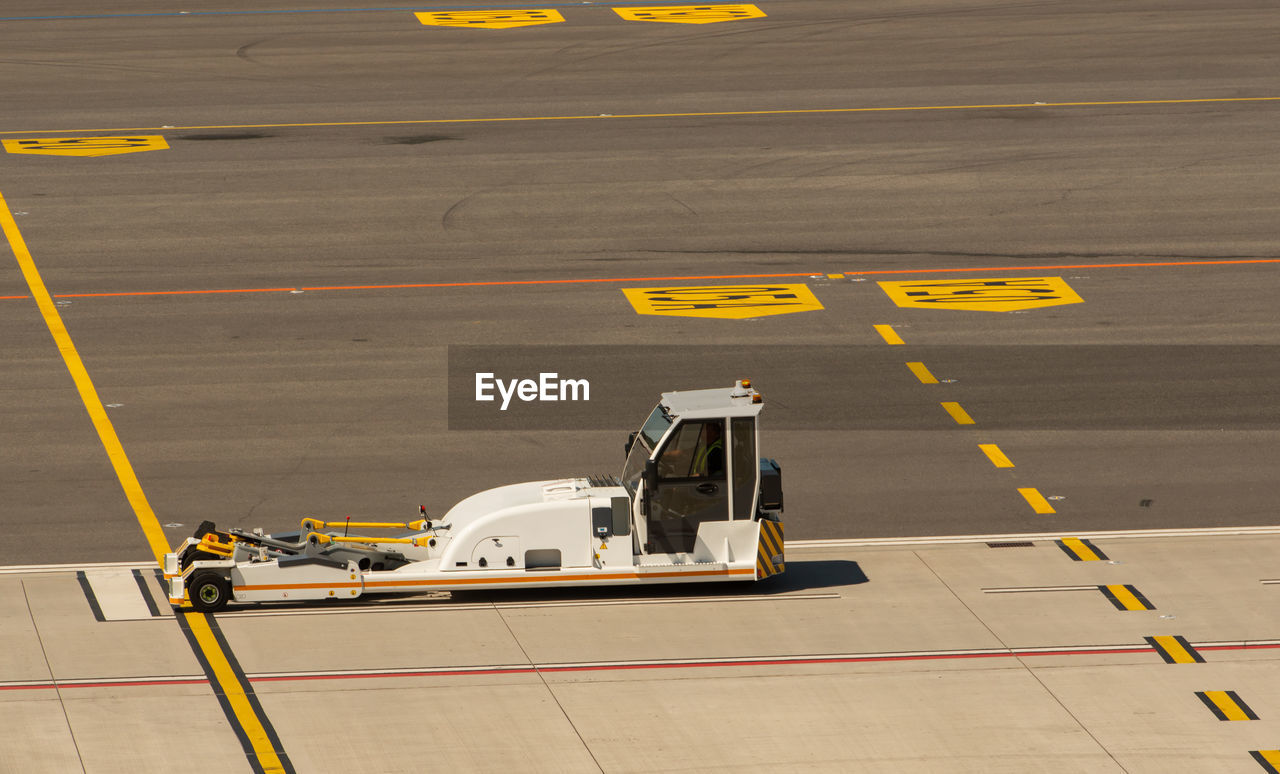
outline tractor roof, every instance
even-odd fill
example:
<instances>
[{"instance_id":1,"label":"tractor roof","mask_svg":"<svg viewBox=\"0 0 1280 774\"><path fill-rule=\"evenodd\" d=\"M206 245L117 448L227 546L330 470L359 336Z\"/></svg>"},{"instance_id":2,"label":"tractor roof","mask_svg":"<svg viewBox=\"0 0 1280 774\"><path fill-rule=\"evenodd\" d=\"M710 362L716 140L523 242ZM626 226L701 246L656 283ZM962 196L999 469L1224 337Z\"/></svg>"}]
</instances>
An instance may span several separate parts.
<instances>
[{"instance_id":1,"label":"tractor roof","mask_svg":"<svg viewBox=\"0 0 1280 774\"><path fill-rule=\"evenodd\" d=\"M741 380L730 388L679 391L663 393L661 402L669 414L685 419L737 416L746 417L754 417L760 412L762 405L760 394L750 386L750 380Z\"/></svg>"}]
</instances>

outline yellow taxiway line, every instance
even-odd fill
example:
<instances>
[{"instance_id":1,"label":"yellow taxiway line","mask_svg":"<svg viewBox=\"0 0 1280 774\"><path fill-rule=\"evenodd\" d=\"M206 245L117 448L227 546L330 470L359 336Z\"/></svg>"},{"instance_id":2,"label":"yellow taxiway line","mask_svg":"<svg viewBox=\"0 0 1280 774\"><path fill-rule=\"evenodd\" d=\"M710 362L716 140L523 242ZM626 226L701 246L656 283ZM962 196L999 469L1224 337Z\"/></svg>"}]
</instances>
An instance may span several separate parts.
<instances>
[{"instance_id":1,"label":"yellow taxiway line","mask_svg":"<svg viewBox=\"0 0 1280 774\"><path fill-rule=\"evenodd\" d=\"M1263 103L1280 101L1280 96L1248 97L1046 102L957 105L900 106L719 111L577 115L515 116L364 121L338 121L134 127L53 129L0 130L0 134L48 134L94 132L116 132L125 133L206 130L385 126L599 120L754 116L877 113L894 112L1087 107L1179 105L1237 103Z\"/></svg>"}]
</instances>

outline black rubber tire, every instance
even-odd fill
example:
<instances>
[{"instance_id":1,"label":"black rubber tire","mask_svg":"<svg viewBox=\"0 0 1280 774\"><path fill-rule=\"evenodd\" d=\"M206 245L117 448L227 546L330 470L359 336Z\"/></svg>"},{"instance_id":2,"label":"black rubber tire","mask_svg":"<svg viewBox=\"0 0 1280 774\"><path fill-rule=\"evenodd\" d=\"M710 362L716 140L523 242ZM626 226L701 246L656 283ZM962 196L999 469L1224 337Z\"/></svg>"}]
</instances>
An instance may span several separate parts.
<instances>
[{"instance_id":1,"label":"black rubber tire","mask_svg":"<svg viewBox=\"0 0 1280 774\"><path fill-rule=\"evenodd\" d=\"M231 587L229 581L216 571L210 570L202 570L194 573L188 586L188 595L193 608L199 612L216 612L224 608L230 599L231 593Z\"/></svg>"}]
</instances>

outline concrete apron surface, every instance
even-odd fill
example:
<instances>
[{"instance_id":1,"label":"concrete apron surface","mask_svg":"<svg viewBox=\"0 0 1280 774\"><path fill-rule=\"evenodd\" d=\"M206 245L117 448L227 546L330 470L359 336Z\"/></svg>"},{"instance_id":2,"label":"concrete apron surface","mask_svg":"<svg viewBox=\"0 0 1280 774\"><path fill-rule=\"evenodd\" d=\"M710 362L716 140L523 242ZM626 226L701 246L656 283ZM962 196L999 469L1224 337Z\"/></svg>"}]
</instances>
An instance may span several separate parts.
<instances>
[{"instance_id":1,"label":"concrete apron surface","mask_svg":"<svg viewBox=\"0 0 1280 774\"><path fill-rule=\"evenodd\" d=\"M0 571L0 771L46 772L439 771L651 772L655 771L1062 772L1259 772L1280 756L1280 535L1242 535L878 546L788 547L786 575L756 584L365 599L356 604L234 607L211 617L229 665L240 673L276 758L264 758L204 663L176 621L151 570L108 566Z\"/></svg>"}]
</instances>

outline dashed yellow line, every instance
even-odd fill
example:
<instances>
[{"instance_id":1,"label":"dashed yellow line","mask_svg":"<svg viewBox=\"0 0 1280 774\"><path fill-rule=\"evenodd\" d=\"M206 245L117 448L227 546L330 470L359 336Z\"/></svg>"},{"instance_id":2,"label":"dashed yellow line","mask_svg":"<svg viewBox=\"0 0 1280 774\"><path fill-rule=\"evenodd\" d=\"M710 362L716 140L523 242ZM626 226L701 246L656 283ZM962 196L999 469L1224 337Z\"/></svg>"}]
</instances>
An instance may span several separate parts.
<instances>
[{"instance_id":1,"label":"dashed yellow line","mask_svg":"<svg viewBox=\"0 0 1280 774\"><path fill-rule=\"evenodd\" d=\"M936 379L923 362L907 362L906 365L922 384L936 384L940 382Z\"/></svg>"},{"instance_id":2,"label":"dashed yellow line","mask_svg":"<svg viewBox=\"0 0 1280 774\"><path fill-rule=\"evenodd\" d=\"M1145 641L1153 647L1166 663L1175 664L1204 663L1205 659L1200 654L1182 635L1159 635L1144 637Z\"/></svg>"},{"instance_id":3,"label":"dashed yellow line","mask_svg":"<svg viewBox=\"0 0 1280 774\"><path fill-rule=\"evenodd\" d=\"M1259 720L1258 716L1234 691L1216 690L1199 692L1195 693L1201 700L1220 721L1242 721Z\"/></svg>"},{"instance_id":4,"label":"dashed yellow line","mask_svg":"<svg viewBox=\"0 0 1280 774\"><path fill-rule=\"evenodd\" d=\"M954 420L957 424L964 425L971 425L975 423L968 413L962 408L958 402L940 402L942 407Z\"/></svg>"},{"instance_id":5,"label":"dashed yellow line","mask_svg":"<svg viewBox=\"0 0 1280 774\"><path fill-rule=\"evenodd\" d=\"M996 468L1011 468L1015 467L1011 460L1004 454L996 444L979 444L979 447L989 459Z\"/></svg>"},{"instance_id":6,"label":"dashed yellow line","mask_svg":"<svg viewBox=\"0 0 1280 774\"><path fill-rule=\"evenodd\" d=\"M1057 545L1075 561L1100 561L1108 559L1107 555L1095 546L1089 540L1071 537L1056 541Z\"/></svg>"},{"instance_id":7,"label":"dashed yellow line","mask_svg":"<svg viewBox=\"0 0 1280 774\"><path fill-rule=\"evenodd\" d=\"M1280 750L1259 750L1257 751L1251 751L1251 755L1263 768L1269 774L1280 774Z\"/></svg>"},{"instance_id":8,"label":"dashed yellow line","mask_svg":"<svg viewBox=\"0 0 1280 774\"><path fill-rule=\"evenodd\" d=\"M1019 488L1018 491L1037 514L1052 514L1056 513L1055 509L1050 505L1043 495L1035 488Z\"/></svg>"},{"instance_id":9,"label":"dashed yellow line","mask_svg":"<svg viewBox=\"0 0 1280 774\"><path fill-rule=\"evenodd\" d=\"M1125 611L1141 611L1156 610L1155 606L1141 594L1136 587L1130 584L1112 584L1097 587L1117 609Z\"/></svg>"},{"instance_id":10,"label":"dashed yellow line","mask_svg":"<svg viewBox=\"0 0 1280 774\"><path fill-rule=\"evenodd\" d=\"M879 325L874 325L874 329L879 333L886 343L890 345L904 345L904 341L891 325L881 324Z\"/></svg>"}]
</instances>

